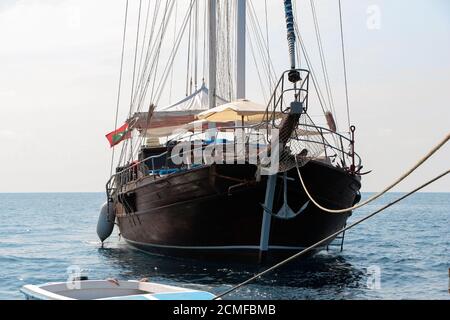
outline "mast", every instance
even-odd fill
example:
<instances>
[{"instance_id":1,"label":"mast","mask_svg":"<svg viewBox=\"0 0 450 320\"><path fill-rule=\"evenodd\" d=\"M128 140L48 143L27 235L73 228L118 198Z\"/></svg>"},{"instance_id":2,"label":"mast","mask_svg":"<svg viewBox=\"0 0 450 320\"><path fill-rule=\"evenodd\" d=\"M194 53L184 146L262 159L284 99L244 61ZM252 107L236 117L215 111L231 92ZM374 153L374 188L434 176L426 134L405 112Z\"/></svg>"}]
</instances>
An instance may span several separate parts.
<instances>
[{"instance_id":1,"label":"mast","mask_svg":"<svg viewBox=\"0 0 450 320\"><path fill-rule=\"evenodd\" d=\"M236 76L236 99L246 99L246 0L237 0L237 36L236 49L237 53Z\"/></svg>"},{"instance_id":2,"label":"mast","mask_svg":"<svg viewBox=\"0 0 450 320\"><path fill-rule=\"evenodd\" d=\"M300 75L298 71L296 71L296 65L295 48L296 38L294 26L294 21L292 4L292 0L284 0L285 11L285 15L287 30L287 36L289 52L291 66L291 70L288 75L289 81L296 84L300 79Z\"/></svg>"},{"instance_id":3,"label":"mast","mask_svg":"<svg viewBox=\"0 0 450 320\"><path fill-rule=\"evenodd\" d=\"M208 6L209 12L208 16L209 24L209 109L216 107L216 67L217 63L216 42L216 35L217 37L216 28L217 30L216 23L217 16L216 12L217 10L216 8L217 0L208 0Z\"/></svg>"}]
</instances>

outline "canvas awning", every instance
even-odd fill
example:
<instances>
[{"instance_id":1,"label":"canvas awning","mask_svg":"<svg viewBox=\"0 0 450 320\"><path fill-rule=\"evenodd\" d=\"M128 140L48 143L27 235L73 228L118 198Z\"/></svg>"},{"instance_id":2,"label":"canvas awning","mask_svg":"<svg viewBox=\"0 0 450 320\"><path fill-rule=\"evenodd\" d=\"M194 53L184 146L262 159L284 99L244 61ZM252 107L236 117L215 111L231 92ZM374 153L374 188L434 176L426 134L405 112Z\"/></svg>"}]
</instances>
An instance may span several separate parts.
<instances>
[{"instance_id":1,"label":"canvas awning","mask_svg":"<svg viewBox=\"0 0 450 320\"><path fill-rule=\"evenodd\" d=\"M203 120L207 120L211 122L219 122L242 121L248 123L258 123L262 121L266 118L266 107L248 100L243 99L234 101L205 111L197 115L197 119Z\"/></svg>"},{"instance_id":2,"label":"canvas awning","mask_svg":"<svg viewBox=\"0 0 450 320\"><path fill-rule=\"evenodd\" d=\"M209 109L208 90L203 84L202 87L191 95L173 105L161 107L156 107L151 113L145 112L135 113L128 123L132 123L132 127L140 132L144 132L148 135L159 137L164 137L170 135L178 129L184 129L183 127L195 121L198 114ZM227 102L220 98L216 99L217 104L223 104Z\"/></svg>"}]
</instances>

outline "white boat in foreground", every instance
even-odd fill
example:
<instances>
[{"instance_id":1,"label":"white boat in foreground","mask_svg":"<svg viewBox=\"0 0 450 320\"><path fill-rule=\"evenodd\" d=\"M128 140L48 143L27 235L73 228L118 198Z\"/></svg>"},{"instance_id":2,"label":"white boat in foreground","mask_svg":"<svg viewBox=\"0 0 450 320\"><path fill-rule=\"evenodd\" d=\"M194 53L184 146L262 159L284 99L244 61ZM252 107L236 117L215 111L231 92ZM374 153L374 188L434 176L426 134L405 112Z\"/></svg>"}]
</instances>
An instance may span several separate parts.
<instances>
[{"instance_id":1,"label":"white boat in foreground","mask_svg":"<svg viewBox=\"0 0 450 320\"><path fill-rule=\"evenodd\" d=\"M86 280L84 281L47 283L40 285L26 285L22 287L20 291L24 294L27 300L211 300L216 297L208 292L189 289L148 282L134 281L100 280Z\"/></svg>"}]
</instances>

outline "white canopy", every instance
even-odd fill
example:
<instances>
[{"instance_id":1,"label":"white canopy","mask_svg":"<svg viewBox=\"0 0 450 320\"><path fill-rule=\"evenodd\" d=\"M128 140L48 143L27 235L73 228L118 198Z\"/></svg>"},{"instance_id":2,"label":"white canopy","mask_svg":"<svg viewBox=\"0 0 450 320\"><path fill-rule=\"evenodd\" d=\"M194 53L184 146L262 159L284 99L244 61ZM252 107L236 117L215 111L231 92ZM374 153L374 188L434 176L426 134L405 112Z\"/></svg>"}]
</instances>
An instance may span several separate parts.
<instances>
[{"instance_id":1,"label":"white canopy","mask_svg":"<svg viewBox=\"0 0 450 320\"><path fill-rule=\"evenodd\" d=\"M193 126L193 122L198 114L209 109L208 89L203 83L202 87L191 95L173 105L161 107L156 107L150 114L147 112L136 113L129 122L133 121L133 128L145 133L147 136L164 137L169 135L178 130L189 130ZM216 98L217 104L223 104L227 102L220 98Z\"/></svg>"},{"instance_id":2,"label":"white canopy","mask_svg":"<svg viewBox=\"0 0 450 320\"><path fill-rule=\"evenodd\" d=\"M263 121L266 117L266 107L248 100L241 99L236 101L235 101L204 111L197 115L197 119L203 120L207 120L211 122L221 122L240 121L257 123Z\"/></svg>"}]
</instances>

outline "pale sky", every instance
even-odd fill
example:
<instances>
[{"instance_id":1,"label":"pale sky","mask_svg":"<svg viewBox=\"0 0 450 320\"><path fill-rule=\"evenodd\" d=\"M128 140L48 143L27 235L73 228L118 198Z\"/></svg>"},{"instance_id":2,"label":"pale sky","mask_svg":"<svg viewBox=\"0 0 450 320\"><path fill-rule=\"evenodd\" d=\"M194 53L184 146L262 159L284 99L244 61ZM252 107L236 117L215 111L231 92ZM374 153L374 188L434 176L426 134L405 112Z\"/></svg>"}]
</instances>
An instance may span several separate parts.
<instances>
[{"instance_id":1,"label":"pale sky","mask_svg":"<svg viewBox=\"0 0 450 320\"><path fill-rule=\"evenodd\" d=\"M0 0L0 192L84 192L103 191L109 175L111 151L104 136L113 129L119 70L125 0ZM363 191L379 191L408 169L450 131L450 2L446 0L342 0L343 6L352 122L357 126L356 150L362 157L365 170L374 170L372 174L363 178ZM316 3L330 76L340 123L345 124L345 101L343 93L342 63L339 48L339 38L337 0L321 0ZM280 73L289 67L286 50L286 38L281 0L268 0L270 12L269 18L271 51L276 69ZM407 191L449 168L450 146L447 146L426 165L395 190ZM298 0L301 30L315 63L315 69L319 69L309 1ZM257 80L249 57L248 97L263 103L258 92ZM450 180L446 178L425 191L450 192ZM178 86L173 94L181 99L184 95L184 88ZM258 13L263 12L259 6L264 2L253 0ZM122 121L128 108L121 108ZM134 10L137 0L130 0L134 6L129 10Z\"/></svg>"}]
</instances>

